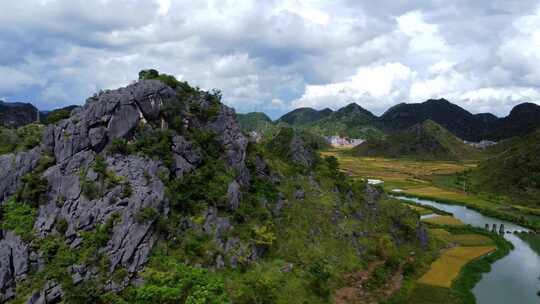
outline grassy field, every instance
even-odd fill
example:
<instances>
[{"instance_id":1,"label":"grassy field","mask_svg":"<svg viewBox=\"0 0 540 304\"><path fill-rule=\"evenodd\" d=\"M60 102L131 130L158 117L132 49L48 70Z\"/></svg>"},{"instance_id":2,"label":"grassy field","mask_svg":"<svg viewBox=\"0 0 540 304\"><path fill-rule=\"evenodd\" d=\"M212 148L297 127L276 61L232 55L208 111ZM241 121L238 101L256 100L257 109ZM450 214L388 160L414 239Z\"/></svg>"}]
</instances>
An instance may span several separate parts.
<instances>
[{"instance_id":1,"label":"grassy field","mask_svg":"<svg viewBox=\"0 0 540 304\"><path fill-rule=\"evenodd\" d=\"M450 234L447 230L439 228L429 229L430 235L446 242L460 245L461 246L482 246L495 245L492 239L488 237L476 234Z\"/></svg>"},{"instance_id":2,"label":"grassy field","mask_svg":"<svg viewBox=\"0 0 540 304\"><path fill-rule=\"evenodd\" d=\"M398 159L400 160L375 157L354 157L341 154L342 150L331 150L322 152L322 156L334 156L338 158L342 167L350 175L354 177L370 178L381 179L387 182L393 182L410 186L426 184L424 180L426 176L456 173L475 166L475 164L467 164L444 161L419 161Z\"/></svg>"},{"instance_id":3,"label":"grassy field","mask_svg":"<svg viewBox=\"0 0 540 304\"><path fill-rule=\"evenodd\" d=\"M441 216L442 215L438 215L436 216L423 219L422 220L423 222L431 224L440 225L448 225L455 226L464 225L464 223L458 219L452 216L445 215Z\"/></svg>"},{"instance_id":4,"label":"grassy field","mask_svg":"<svg viewBox=\"0 0 540 304\"><path fill-rule=\"evenodd\" d=\"M421 284L417 284L415 288L408 299L408 303L415 304L435 304L433 303L442 304L462 304L463 302L455 292L451 289L443 287L439 287L431 285Z\"/></svg>"},{"instance_id":5,"label":"grassy field","mask_svg":"<svg viewBox=\"0 0 540 304\"><path fill-rule=\"evenodd\" d=\"M469 262L486 254L496 250L496 246L459 246L446 250L431 266L430 270L420 278L418 282L422 284L431 285L441 287L450 288L454 279L456 279L460 272L461 268Z\"/></svg>"}]
</instances>

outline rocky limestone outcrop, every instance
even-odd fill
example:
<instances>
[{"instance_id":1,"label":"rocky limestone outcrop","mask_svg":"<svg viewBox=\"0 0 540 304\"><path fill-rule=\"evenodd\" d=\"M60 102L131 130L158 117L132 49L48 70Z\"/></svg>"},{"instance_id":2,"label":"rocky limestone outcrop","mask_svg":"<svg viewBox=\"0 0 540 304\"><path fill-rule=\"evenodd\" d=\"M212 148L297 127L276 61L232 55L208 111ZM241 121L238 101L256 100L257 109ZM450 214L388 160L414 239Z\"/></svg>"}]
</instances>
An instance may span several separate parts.
<instances>
[{"instance_id":1,"label":"rocky limestone outcrop","mask_svg":"<svg viewBox=\"0 0 540 304\"><path fill-rule=\"evenodd\" d=\"M7 300L14 296L16 282L24 279L28 269L28 263L29 251L26 245L20 238L11 232L4 232L0 230L0 302Z\"/></svg>"},{"instance_id":2,"label":"rocky limestone outcrop","mask_svg":"<svg viewBox=\"0 0 540 304\"><path fill-rule=\"evenodd\" d=\"M307 146L301 136L295 132L292 138L290 145L290 149L291 153L292 161L300 165L307 166L312 166L316 158L313 151Z\"/></svg>"},{"instance_id":3,"label":"rocky limestone outcrop","mask_svg":"<svg viewBox=\"0 0 540 304\"><path fill-rule=\"evenodd\" d=\"M159 123L158 118L159 112L177 101L177 96L174 90L158 81L152 80L138 82L127 87L112 91L108 91L88 99L84 107L74 110L70 119L64 120L57 125L49 126L44 134L44 146L53 151L57 162L62 162L80 152L91 149L98 153L110 139L119 138L127 138L135 129L141 121Z\"/></svg>"},{"instance_id":4,"label":"rocky limestone outcrop","mask_svg":"<svg viewBox=\"0 0 540 304\"><path fill-rule=\"evenodd\" d=\"M75 249L81 246L83 233L94 229L100 225L112 225L110 239L102 250L110 260L109 273L119 268L127 270L130 277L134 277L144 266L158 236L153 223L160 216L168 216L169 206L165 194L165 186L159 176L165 174L180 178L197 169L203 160L203 153L196 145L181 134L175 134L170 148L174 159L172 167L167 167L160 161L137 155L107 155L104 159L106 166L107 178L93 170L98 154L103 155L105 150L115 138L130 140L138 127L145 124L153 128L166 128L168 124L163 114L173 107L182 119L185 130L196 129L214 132L223 152L222 159L238 173L238 178L227 185L230 209L238 208L241 198L241 188L249 183L249 173L245 163L248 140L242 135L234 117L234 111L219 103L214 118L208 121L189 113L189 105L194 104L201 109L216 108L216 104L209 104L207 93L201 92L181 102L178 92L158 80L144 80L117 90L103 92L88 99L85 105L73 111L71 117L46 128L41 145L33 150L12 155L0 156L0 184L0 202L4 201L20 187L22 177L36 168L42 153L54 156L56 163L41 174L48 181L47 203L40 205L34 227L37 237L42 238L52 234L63 233L66 244ZM10 232L4 232L0 241L0 290L3 294L0 303L12 297L17 280L23 279L28 269L29 257L38 255L28 250L26 244ZM49 281L44 287L33 294L28 303L51 303L62 298L62 286ZM91 278L95 274L84 265L74 265L70 271L75 283ZM84 188L87 183L97 185L98 193L85 194ZM157 217L141 219L140 214L149 209L155 210ZM123 287L111 283L103 288L116 291ZM58 231L57 226L60 221L67 224L67 228ZM229 248L237 247L232 239ZM103 180L112 176L114 181Z\"/></svg>"},{"instance_id":5,"label":"rocky limestone outcrop","mask_svg":"<svg viewBox=\"0 0 540 304\"><path fill-rule=\"evenodd\" d=\"M242 134L239 126L235 119L235 113L231 108L225 107L222 111L220 111L216 119L208 125L207 129L219 135L218 139L220 143L224 148L225 159L227 160L228 165L239 172L238 182L242 185L246 185L249 181L249 172L246 167L246 152L248 143L248 139Z\"/></svg>"},{"instance_id":6,"label":"rocky limestone outcrop","mask_svg":"<svg viewBox=\"0 0 540 304\"><path fill-rule=\"evenodd\" d=\"M39 147L32 149L32 150L15 154L0 155L0 204L13 194L21 184L21 178L26 174L32 171L38 164L41 155L41 151Z\"/></svg>"}]
</instances>

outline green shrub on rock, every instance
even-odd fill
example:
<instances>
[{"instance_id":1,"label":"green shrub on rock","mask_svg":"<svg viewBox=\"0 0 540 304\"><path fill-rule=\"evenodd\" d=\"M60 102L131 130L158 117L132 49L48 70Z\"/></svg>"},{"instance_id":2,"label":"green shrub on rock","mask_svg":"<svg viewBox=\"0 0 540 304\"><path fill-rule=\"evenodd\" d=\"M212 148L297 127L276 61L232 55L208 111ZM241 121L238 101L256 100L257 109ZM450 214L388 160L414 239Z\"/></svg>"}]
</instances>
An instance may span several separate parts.
<instances>
[{"instance_id":1,"label":"green shrub on rock","mask_svg":"<svg viewBox=\"0 0 540 304\"><path fill-rule=\"evenodd\" d=\"M137 222L142 223L147 223L156 219L159 215L157 211L154 208L150 207L146 207L139 210L139 212L135 215Z\"/></svg>"},{"instance_id":2,"label":"green shrub on rock","mask_svg":"<svg viewBox=\"0 0 540 304\"><path fill-rule=\"evenodd\" d=\"M47 198L45 196L48 189L48 184L47 180L43 178L37 173L28 173L22 178L23 186L17 191L16 196L16 200L22 202L28 203L36 207L43 203L45 203Z\"/></svg>"},{"instance_id":3,"label":"green shrub on rock","mask_svg":"<svg viewBox=\"0 0 540 304\"><path fill-rule=\"evenodd\" d=\"M29 204L21 203L12 199L3 204L0 209L0 229L5 230L12 231L23 239L27 241L32 239L33 226L37 215L37 210Z\"/></svg>"}]
</instances>

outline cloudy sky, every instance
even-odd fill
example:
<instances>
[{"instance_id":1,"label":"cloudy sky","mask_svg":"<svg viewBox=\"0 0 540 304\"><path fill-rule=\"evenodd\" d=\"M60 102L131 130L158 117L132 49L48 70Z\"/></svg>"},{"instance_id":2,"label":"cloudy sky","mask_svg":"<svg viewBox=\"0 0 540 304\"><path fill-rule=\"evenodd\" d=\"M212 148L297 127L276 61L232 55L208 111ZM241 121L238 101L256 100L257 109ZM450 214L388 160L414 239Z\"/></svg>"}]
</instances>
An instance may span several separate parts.
<instances>
[{"instance_id":1,"label":"cloudy sky","mask_svg":"<svg viewBox=\"0 0 540 304\"><path fill-rule=\"evenodd\" d=\"M475 113L489 111L501 116L507 115L512 106L525 101L540 103L540 3L536 0L415 1L395 0L361 1L356 0L314 1L292 0L239 1L121 0L19 0L0 2L0 98L10 101L29 101L44 110L70 104L81 104L89 96L100 89L114 88L132 83L140 69L154 68L206 89L217 88L223 90L224 102L241 112L264 111L274 118L295 107L337 108L354 101L377 114L399 102L420 102L430 98L444 97Z\"/></svg>"}]
</instances>

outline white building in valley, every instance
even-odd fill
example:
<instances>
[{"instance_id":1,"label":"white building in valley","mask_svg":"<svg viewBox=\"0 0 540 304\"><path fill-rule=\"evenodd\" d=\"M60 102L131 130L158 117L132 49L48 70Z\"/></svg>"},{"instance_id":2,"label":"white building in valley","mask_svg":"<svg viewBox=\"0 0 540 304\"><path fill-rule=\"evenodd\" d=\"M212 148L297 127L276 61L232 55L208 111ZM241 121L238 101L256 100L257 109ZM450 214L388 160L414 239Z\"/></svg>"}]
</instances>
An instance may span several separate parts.
<instances>
[{"instance_id":1,"label":"white building in valley","mask_svg":"<svg viewBox=\"0 0 540 304\"><path fill-rule=\"evenodd\" d=\"M334 135L335 136L328 136L324 138L334 147L354 147L364 142L366 140L360 139L356 139Z\"/></svg>"}]
</instances>

